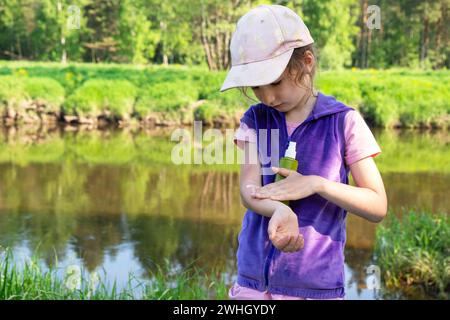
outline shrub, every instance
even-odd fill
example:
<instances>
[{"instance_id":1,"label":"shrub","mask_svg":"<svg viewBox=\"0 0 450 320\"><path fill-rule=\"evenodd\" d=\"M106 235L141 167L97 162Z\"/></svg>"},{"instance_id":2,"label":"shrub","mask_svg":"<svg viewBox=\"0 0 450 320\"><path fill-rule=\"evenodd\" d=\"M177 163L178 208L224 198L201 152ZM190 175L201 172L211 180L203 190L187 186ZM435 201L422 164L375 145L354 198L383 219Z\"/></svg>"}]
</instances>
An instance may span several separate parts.
<instances>
[{"instance_id":1,"label":"shrub","mask_svg":"<svg viewBox=\"0 0 450 320\"><path fill-rule=\"evenodd\" d=\"M102 115L102 114L107 116L111 115L120 118L127 118L133 113L133 107L137 94L137 90L135 86L128 81L124 80L89 80L76 90L65 102L63 106L63 114L70 115L86 116L91 115L95 117Z\"/></svg>"}]
</instances>

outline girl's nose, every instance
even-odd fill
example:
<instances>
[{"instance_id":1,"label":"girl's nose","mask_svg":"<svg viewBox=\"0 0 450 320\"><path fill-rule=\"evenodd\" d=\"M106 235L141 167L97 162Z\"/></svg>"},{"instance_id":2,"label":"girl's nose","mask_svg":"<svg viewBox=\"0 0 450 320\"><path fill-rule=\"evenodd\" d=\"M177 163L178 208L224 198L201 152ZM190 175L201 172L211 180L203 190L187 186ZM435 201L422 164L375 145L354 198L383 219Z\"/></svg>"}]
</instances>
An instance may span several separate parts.
<instances>
[{"instance_id":1,"label":"girl's nose","mask_svg":"<svg viewBox=\"0 0 450 320\"><path fill-rule=\"evenodd\" d=\"M267 105L269 106L273 106L276 102L274 93L269 89L264 89L264 91L261 87L261 94L262 102Z\"/></svg>"}]
</instances>

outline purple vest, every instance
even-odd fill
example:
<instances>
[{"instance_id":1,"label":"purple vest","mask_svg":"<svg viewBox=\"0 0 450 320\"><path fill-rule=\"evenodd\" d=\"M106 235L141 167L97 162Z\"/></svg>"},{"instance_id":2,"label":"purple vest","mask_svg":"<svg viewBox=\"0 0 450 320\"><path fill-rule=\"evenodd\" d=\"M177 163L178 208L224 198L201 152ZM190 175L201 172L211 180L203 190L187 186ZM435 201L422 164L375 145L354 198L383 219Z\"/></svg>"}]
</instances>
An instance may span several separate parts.
<instances>
[{"instance_id":1,"label":"purple vest","mask_svg":"<svg viewBox=\"0 0 450 320\"><path fill-rule=\"evenodd\" d=\"M250 210L246 211L238 238L237 264L238 270L237 284L261 291L267 290L271 293L317 299L344 297L344 248L346 237L346 211L317 194L290 202L290 206L298 217L300 231L305 237L305 247L296 253L284 253L275 248L268 237L267 229L269 218L256 213ZM279 143L279 157L283 156L290 139L297 142L296 158L299 163L298 172L304 175L319 175L329 180L348 184L349 169L344 162L345 141L344 136L344 116L351 108L338 101L333 97L319 93L316 103L309 117L295 129L290 138L286 130L285 114L261 103L251 106L240 120L257 131L259 157L263 167L271 168L272 162L267 160L271 152L271 140ZM272 173L262 176L262 186L274 182L276 176ZM278 139L271 139L271 129L278 129ZM266 142L268 147L262 150L259 142ZM260 129L267 129L267 135L261 133ZM268 155L261 155L263 151Z\"/></svg>"}]
</instances>

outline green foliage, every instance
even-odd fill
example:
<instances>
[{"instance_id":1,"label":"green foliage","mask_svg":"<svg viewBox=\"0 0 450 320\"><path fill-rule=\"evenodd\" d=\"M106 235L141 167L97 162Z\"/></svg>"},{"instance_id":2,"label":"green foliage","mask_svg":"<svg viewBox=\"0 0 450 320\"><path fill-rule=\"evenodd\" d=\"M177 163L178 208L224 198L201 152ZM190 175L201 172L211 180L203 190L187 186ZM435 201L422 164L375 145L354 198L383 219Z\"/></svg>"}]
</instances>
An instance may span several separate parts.
<instances>
[{"instance_id":1,"label":"green foliage","mask_svg":"<svg viewBox=\"0 0 450 320\"><path fill-rule=\"evenodd\" d=\"M400 1L378 0L376 4L381 8L381 30L371 29L370 37L361 30L360 35L360 49L352 53L357 66L364 66L364 60L368 60L366 67L383 68L395 66L426 69L449 68L449 40L444 27L448 14L448 0L430 1ZM366 27L361 22L360 27Z\"/></svg>"},{"instance_id":2,"label":"green foliage","mask_svg":"<svg viewBox=\"0 0 450 320\"><path fill-rule=\"evenodd\" d=\"M2 84L0 88L0 101L3 106L9 105L18 110L20 109L20 104L27 101L38 102L45 106L45 111L59 112L59 108L64 100L64 88L56 81L52 79L43 77L37 77L31 78L20 76L0 76L0 81Z\"/></svg>"},{"instance_id":3,"label":"green foliage","mask_svg":"<svg viewBox=\"0 0 450 320\"><path fill-rule=\"evenodd\" d=\"M197 100L198 96L197 88L189 81L175 81L156 83L142 87L140 90L139 100L136 105L136 111L142 116L146 116L150 111L165 112L179 112L181 109L186 107L193 102Z\"/></svg>"},{"instance_id":4,"label":"green foliage","mask_svg":"<svg viewBox=\"0 0 450 320\"><path fill-rule=\"evenodd\" d=\"M350 106L357 108L360 108L363 102L363 98L358 83L361 78L360 73L338 72L319 72L318 77L317 75L316 85L319 90L325 94L334 96L338 100L343 102Z\"/></svg>"},{"instance_id":5,"label":"green foliage","mask_svg":"<svg viewBox=\"0 0 450 320\"><path fill-rule=\"evenodd\" d=\"M217 96L220 88L226 75L224 72L210 72L206 70L192 71L192 78L195 82L198 88L199 92L199 99L209 99L213 96Z\"/></svg>"},{"instance_id":6,"label":"green foliage","mask_svg":"<svg viewBox=\"0 0 450 320\"><path fill-rule=\"evenodd\" d=\"M403 216L401 220L391 213L387 224L377 229L375 250L376 260L382 271L387 286L395 288L414 285L423 286L427 293L435 295L443 299L448 299L450 290L450 221L446 213L439 214L419 213L411 211Z\"/></svg>"},{"instance_id":7,"label":"green foliage","mask_svg":"<svg viewBox=\"0 0 450 320\"><path fill-rule=\"evenodd\" d=\"M52 63L4 62L0 64L0 75L4 75L3 85L0 89L0 97L5 105L15 106L27 96L26 88L39 91L42 98L50 99L52 106L61 105L62 86L67 97L63 104L63 113L97 116L104 113L107 107L114 115L123 117L135 115L144 118L155 111L161 117L175 123L184 122L190 123L194 118L211 123L217 120L221 122L237 123L242 113L252 104L257 102L248 99L235 89L220 93L219 90L225 76L225 72L211 72L203 68L179 66L139 66L111 64L71 64L67 66ZM334 96L339 100L359 110L370 125L384 127L433 127L448 128L450 116L450 74L447 70L435 71L427 71L396 69L380 71L372 69L364 70L354 68L350 71L322 71L317 74L316 87L325 94ZM61 86L50 80L47 87L43 78L56 80ZM35 98L36 94L30 91L30 95ZM40 88L32 89L31 84ZM194 104L199 107L188 108ZM136 104L133 109L133 103L136 99Z\"/></svg>"},{"instance_id":8,"label":"green foliage","mask_svg":"<svg viewBox=\"0 0 450 320\"><path fill-rule=\"evenodd\" d=\"M133 84L125 80L89 80L76 90L72 95L68 97L64 104L63 109L64 114L89 115L97 116L110 113L114 116L122 118L126 118L132 113L132 109L137 95L137 90Z\"/></svg>"},{"instance_id":9,"label":"green foliage","mask_svg":"<svg viewBox=\"0 0 450 320\"><path fill-rule=\"evenodd\" d=\"M223 122L229 122L230 127L238 122L243 112L248 108L249 102L238 90L230 90L222 93L209 94L207 101L198 107L195 111L195 118L211 125L216 120L226 120Z\"/></svg>"},{"instance_id":10,"label":"green foliage","mask_svg":"<svg viewBox=\"0 0 450 320\"><path fill-rule=\"evenodd\" d=\"M58 265L48 269L41 266L39 253L37 251L32 258L20 265L16 263L12 250L7 248L4 252L0 252L0 300L7 300L134 300L138 299L149 300L196 299L223 299L227 297L225 288L229 285L221 274L213 273L209 275L199 268L189 266L183 269L177 269L167 261L152 271L148 280L139 279L135 275L130 273L125 287L119 290L115 280L107 279L107 274L94 276L82 269L74 265L62 270Z\"/></svg>"},{"instance_id":11,"label":"green foliage","mask_svg":"<svg viewBox=\"0 0 450 320\"><path fill-rule=\"evenodd\" d=\"M301 8L305 22L309 29L318 47L319 65L325 69L340 69L351 64L351 55L355 48L353 41L358 31L358 27L355 25L358 14L358 7L353 0L323 0L321 1L307 0L302 4Z\"/></svg>"},{"instance_id":12,"label":"green foliage","mask_svg":"<svg viewBox=\"0 0 450 320\"><path fill-rule=\"evenodd\" d=\"M191 1L173 0L169 2L162 0L106 0L99 2L91 0L28 0L25 5L20 0L10 0L1 2L0 27L0 59L24 59L38 61L102 62L179 64L208 66L210 70L221 70L229 68L229 41L239 18L257 5L271 3L267 1L242 0L238 1L196 0ZM429 1L416 1L410 0L398 1L378 0L370 4L368 0L305 0L299 1L283 0L276 3L290 7L301 16L310 30L318 50L320 66L326 69L338 69L347 66L386 68L396 66L430 69L450 68L449 51L449 42L445 26L449 5L447 0ZM368 5L377 5L381 10L381 29L369 29L365 23L373 13L366 11ZM66 23L74 18L74 13L68 10L72 4L80 9L79 27L71 30Z\"/></svg>"},{"instance_id":13,"label":"green foliage","mask_svg":"<svg viewBox=\"0 0 450 320\"><path fill-rule=\"evenodd\" d=\"M353 70L352 72L323 72L318 76L317 85L322 92L333 95L339 100L359 110L363 115L368 123L374 126L387 127L448 127L450 111L449 76L448 72L441 72L437 74L401 71L397 70L385 71L370 70L366 71Z\"/></svg>"},{"instance_id":14,"label":"green foliage","mask_svg":"<svg viewBox=\"0 0 450 320\"><path fill-rule=\"evenodd\" d=\"M157 23L147 19L146 12L140 8L140 5L135 5L139 2L127 0L122 2L121 0L119 12L119 27L121 36L120 38L120 49L123 56L127 57L130 62L140 64L145 63L154 58L157 43L159 42L161 35L153 25Z\"/></svg>"},{"instance_id":15,"label":"green foliage","mask_svg":"<svg viewBox=\"0 0 450 320\"><path fill-rule=\"evenodd\" d=\"M0 89L0 102L3 106L10 105L16 105L20 102L24 100L26 96L24 91L22 79L14 76L1 76L0 79L1 84Z\"/></svg>"},{"instance_id":16,"label":"green foliage","mask_svg":"<svg viewBox=\"0 0 450 320\"><path fill-rule=\"evenodd\" d=\"M23 80L24 90L28 98L34 101L39 101L43 103L46 107L46 111L59 112L60 107L64 100L65 92L63 87L56 81L48 78L35 77L33 78L27 78Z\"/></svg>"}]
</instances>

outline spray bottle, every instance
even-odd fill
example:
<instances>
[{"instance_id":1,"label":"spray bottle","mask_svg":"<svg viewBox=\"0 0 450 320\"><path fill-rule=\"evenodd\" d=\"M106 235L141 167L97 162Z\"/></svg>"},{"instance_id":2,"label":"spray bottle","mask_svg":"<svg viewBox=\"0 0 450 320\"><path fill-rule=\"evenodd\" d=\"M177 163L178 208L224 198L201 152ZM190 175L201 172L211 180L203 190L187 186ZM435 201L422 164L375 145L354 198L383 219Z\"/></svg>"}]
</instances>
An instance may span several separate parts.
<instances>
[{"instance_id":1,"label":"spray bottle","mask_svg":"<svg viewBox=\"0 0 450 320\"><path fill-rule=\"evenodd\" d=\"M297 171L298 166L298 162L296 159L296 142L292 141L289 141L289 144L284 156L280 160L279 167L295 171ZM279 181L285 178L285 177L278 173L276 175L275 182ZM289 206L289 202L290 201L286 200L281 202Z\"/></svg>"}]
</instances>

